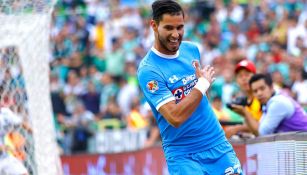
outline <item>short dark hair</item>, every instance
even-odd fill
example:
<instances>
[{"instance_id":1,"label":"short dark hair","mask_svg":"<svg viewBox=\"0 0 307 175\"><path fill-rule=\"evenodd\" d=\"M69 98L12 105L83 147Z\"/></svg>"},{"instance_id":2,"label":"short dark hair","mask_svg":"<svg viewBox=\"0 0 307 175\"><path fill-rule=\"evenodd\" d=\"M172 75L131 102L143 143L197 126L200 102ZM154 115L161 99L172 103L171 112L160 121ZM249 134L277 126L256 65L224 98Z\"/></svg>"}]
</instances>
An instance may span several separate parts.
<instances>
[{"instance_id":1,"label":"short dark hair","mask_svg":"<svg viewBox=\"0 0 307 175\"><path fill-rule=\"evenodd\" d=\"M184 18L184 12L181 6L176 2L172 0L156 0L152 5L152 16L153 20L157 22L158 23L161 21L164 14L177 15L178 15L182 14Z\"/></svg>"},{"instance_id":2,"label":"short dark hair","mask_svg":"<svg viewBox=\"0 0 307 175\"><path fill-rule=\"evenodd\" d=\"M249 81L249 85L251 86L253 82L254 83L256 81L261 80L263 79L268 86L272 87L273 83L271 76L268 74L254 74Z\"/></svg>"}]
</instances>

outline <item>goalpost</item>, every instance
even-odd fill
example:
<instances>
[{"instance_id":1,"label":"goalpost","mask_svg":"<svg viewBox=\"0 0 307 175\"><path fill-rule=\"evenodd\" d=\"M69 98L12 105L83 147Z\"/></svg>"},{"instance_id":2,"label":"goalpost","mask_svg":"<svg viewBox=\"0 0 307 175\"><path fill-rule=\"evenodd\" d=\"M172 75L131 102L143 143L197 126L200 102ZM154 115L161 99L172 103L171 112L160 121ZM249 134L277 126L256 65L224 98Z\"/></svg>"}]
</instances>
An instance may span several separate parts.
<instances>
[{"instance_id":1,"label":"goalpost","mask_svg":"<svg viewBox=\"0 0 307 175\"><path fill-rule=\"evenodd\" d=\"M56 0L0 0L0 106L5 106L9 107L26 121L32 130L28 130L21 128L19 129L21 134L25 139L25 148L24 150L26 154L24 162L30 174L39 175L58 175L62 174L62 170L59 157L59 153L56 141L54 124L50 99L49 80L49 66L48 57L50 56L49 39L51 17L51 13Z\"/></svg>"}]
</instances>

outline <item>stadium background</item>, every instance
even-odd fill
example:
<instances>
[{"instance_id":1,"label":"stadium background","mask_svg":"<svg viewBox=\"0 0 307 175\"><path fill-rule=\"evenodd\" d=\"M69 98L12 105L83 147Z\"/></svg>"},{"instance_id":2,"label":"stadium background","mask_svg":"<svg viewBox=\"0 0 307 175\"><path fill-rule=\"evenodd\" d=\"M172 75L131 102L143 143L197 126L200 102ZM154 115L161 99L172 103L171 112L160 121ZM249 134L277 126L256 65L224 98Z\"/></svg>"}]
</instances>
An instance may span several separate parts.
<instances>
[{"instance_id":1,"label":"stadium background","mask_svg":"<svg viewBox=\"0 0 307 175\"><path fill-rule=\"evenodd\" d=\"M150 17L150 5L153 0L120 0L116 1L98 0L60 0L55 7L52 18L50 68L51 95L59 147L61 149L64 174L167 174L165 163L158 139L153 142L149 141L148 137L153 134L155 125L150 112L138 87L136 76L136 71L138 64L148 49L152 46L153 36L148 24ZM307 8L306 1L283 0L275 1L268 0L262 1L231 0L203 1L182 0L186 14L185 39L198 43L202 54L202 64L212 64L216 69L217 80L212 86L210 92L210 98L219 118L234 123L239 123L243 121L242 117L224 107L232 98L241 94L234 80L234 67L241 59L248 59L254 62L258 72L272 74L275 88L286 90L292 94L306 109L307 105L307 19ZM231 138L246 173L247 162L246 150L247 138L238 137Z\"/></svg>"}]
</instances>

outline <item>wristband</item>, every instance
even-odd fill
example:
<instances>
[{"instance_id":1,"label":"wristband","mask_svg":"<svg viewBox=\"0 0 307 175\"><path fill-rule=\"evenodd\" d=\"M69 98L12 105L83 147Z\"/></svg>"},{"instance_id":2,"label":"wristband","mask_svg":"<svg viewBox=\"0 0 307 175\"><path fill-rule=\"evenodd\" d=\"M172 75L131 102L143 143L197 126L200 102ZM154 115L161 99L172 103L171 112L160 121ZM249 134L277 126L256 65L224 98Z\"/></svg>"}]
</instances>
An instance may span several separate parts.
<instances>
[{"instance_id":1,"label":"wristband","mask_svg":"<svg viewBox=\"0 0 307 175\"><path fill-rule=\"evenodd\" d=\"M195 88L200 91L204 96L206 92L210 86L210 84L208 80L203 77L199 77L201 78L198 78L198 81L194 87Z\"/></svg>"}]
</instances>

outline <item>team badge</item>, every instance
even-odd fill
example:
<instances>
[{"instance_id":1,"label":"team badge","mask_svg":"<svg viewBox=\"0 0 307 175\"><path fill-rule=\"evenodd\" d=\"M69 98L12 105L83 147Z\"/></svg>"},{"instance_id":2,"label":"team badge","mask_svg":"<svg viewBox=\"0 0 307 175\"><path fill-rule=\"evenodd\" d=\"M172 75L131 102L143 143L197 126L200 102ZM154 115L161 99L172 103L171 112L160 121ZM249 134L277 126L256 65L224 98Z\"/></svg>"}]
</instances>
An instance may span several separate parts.
<instances>
[{"instance_id":1,"label":"team badge","mask_svg":"<svg viewBox=\"0 0 307 175\"><path fill-rule=\"evenodd\" d=\"M181 100L184 96L184 93L182 88L177 88L179 89L176 89L172 91L174 96L175 96L176 101L177 100Z\"/></svg>"},{"instance_id":2,"label":"team badge","mask_svg":"<svg viewBox=\"0 0 307 175\"><path fill-rule=\"evenodd\" d=\"M153 93L159 89L158 84L158 82L154 80L153 80L147 83L147 89L152 93Z\"/></svg>"}]
</instances>

